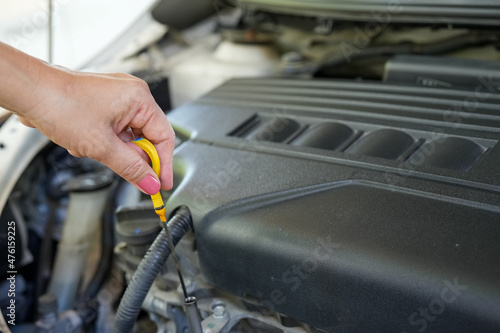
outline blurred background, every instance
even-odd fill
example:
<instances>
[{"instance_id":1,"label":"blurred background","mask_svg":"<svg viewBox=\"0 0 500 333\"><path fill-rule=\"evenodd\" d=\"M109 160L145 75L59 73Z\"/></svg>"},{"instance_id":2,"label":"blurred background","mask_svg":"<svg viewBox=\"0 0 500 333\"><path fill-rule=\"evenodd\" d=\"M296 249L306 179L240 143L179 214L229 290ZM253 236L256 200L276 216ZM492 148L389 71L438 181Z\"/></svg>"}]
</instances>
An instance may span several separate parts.
<instances>
[{"instance_id":1,"label":"blurred background","mask_svg":"<svg viewBox=\"0 0 500 333\"><path fill-rule=\"evenodd\" d=\"M110 0L106 1L90 0L52 0L53 28L53 62L57 64L75 69L85 68L95 60L99 61L112 54L114 50L109 49L110 44L119 44L121 38L131 29L136 29L137 25L147 24L149 16L149 11L155 0L136 1L132 0ZM41 59L48 60L49 50L49 0L20 0L16 1L2 0L0 4L0 41L4 42Z\"/></svg>"}]
</instances>

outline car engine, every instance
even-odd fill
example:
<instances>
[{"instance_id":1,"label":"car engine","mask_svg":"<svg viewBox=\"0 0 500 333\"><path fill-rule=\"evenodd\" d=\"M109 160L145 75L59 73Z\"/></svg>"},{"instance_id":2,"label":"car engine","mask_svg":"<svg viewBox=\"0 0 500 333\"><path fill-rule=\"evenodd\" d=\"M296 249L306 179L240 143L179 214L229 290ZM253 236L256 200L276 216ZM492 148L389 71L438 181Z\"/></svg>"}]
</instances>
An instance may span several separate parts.
<instances>
[{"instance_id":1,"label":"car engine","mask_svg":"<svg viewBox=\"0 0 500 333\"><path fill-rule=\"evenodd\" d=\"M166 15L159 5L152 13L156 20L175 28L155 44L105 68L124 68L147 81L175 130L174 189L162 193L168 214L179 223L170 228L177 259L156 251L167 242L150 200L94 160L74 158L61 148L47 142L33 129L22 129L16 119L8 119L0 129L0 147L5 157L1 170L1 248L8 249L9 222L16 221L16 280L17 332L112 332L176 332L399 332L500 332L500 81L498 17L500 6L491 1L470 2L450 1L449 5L436 5L423 1L246 1L200 1L188 27L178 25L179 18ZM121 319L125 287L138 291ZM188 308L183 301L182 289L197 299L195 307ZM0 292L0 303L5 310L10 301ZM148 256L157 271L143 268ZM7 273L0 289L10 289ZM175 265L179 264L184 280L182 286ZM198 323L193 324L190 310L197 313ZM5 265L0 272L15 271ZM144 282L149 271L151 285Z\"/></svg>"}]
</instances>

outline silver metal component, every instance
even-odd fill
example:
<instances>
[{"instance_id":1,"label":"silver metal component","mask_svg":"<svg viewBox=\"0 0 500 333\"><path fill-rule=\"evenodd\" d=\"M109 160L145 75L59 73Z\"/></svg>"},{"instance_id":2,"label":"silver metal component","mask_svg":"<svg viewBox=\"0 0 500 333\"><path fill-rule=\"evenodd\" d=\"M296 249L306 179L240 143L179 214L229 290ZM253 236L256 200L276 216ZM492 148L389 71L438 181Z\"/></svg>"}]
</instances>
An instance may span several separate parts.
<instances>
[{"instance_id":1,"label":"silver metal component","mask_svg":"<svg viewBox=\"0 0 500 333\"><path fill-rule=\"evenodd\" d=\"M211 306L210 306L213 314L205 319L202 324L203 324L204 332L207 333L212 333L221 331L223 328L227 327L227 323L229 322L229 314L226 310L226 302L217 299L212 302Z\"/></svg>"},{"instance_id":2,"label":"silver metal component","mask_svg":"<svg viewBox=\"0 0 500 333\"><path fill-rule=\"evenodd\" d=\"M48 324L40 320L35 323L35 332L38 333L65 332L72 333L78 333L82 332L83 321L76 311L72 310L69 310L59 314L56 322Z\"/></svg>"},{"instance_id":3,"label":"silver metal component","mask_svg":"<svg viewBox=\"0 0 500 333\"><path fill-rule=\"evenodd\" d=\"M149 313L149 318L154 322L157 327L156 333L167 333L176 332L176 328L174 322L170 320L168 320L161 316L154 313Z\"/></svg>"},{"instance_id":4,"label":"silver metal component","mask_svg":"<svg viewBox=\"0 0 500 333\"><path fill-rule=\"evenodd\" d=\"M115 251L121 252L126 250L125 249L127 248L127 243L125 242L119 242L115 247Z\"/></svg>"},{"instance_id":5,"label":"silver metal component","mask_svg":"<svg viewBox=\"0 0 500 333\"><path fill-rule=\"evenodd\" d=\"M203 333L210 333L227 332L230 327L232 332L233 330L238 331L239 329L240 322L249 319L253 320L257 326L251 331L268 332L262 329L264 326L268 326L274 329L289 333L307 333L309 331L301 327L287 327L283 326L276 316L246 310L232 302L228 300L216 299L199 299L199 308L202 310L212 309L213 315L207 317L202 321ZM221 317L215 316L221 314L222 308L225 314ZM246 331L248 331L248 327L245 327Z\"/></svg>"},{"instance_id":6,"label":"silver metal component","mask_svg":"<svg viewBox=\"0 0 500 333\"><path fill-rule=\"evenodd\" d=\"M184 281L187 294L188 295L192 294L196 289L197 287L192 281L192 280L185 278ZM180 300L185 299L186 297L182 288L182 284L179 284L177 288L177 292Z\"/></svg>"},{"instance_id":7,"label":"silver metal component","mask_svg":"<svg viewBox=\"0 0 500 333\"><path fill-rule=\"evenodd\" d=\"M332 32L333 24L333 19L329 18L325 19L320 19L317 26L314 28L314 32L318 34L322 34L324 35L328 34Z\"/></svg>"},{"instance_id":8,"label":"silver metal component","mask_svg":"<svg viewBox=\"0 0 500 333\"><path fill-rule=\"evenodd\" d=\"M298 52L292 51L286 53L282 55L281 60L280 69L283 74L292 75L310 74L316 70L317 66L313 61L308 60L301 54Z\"/></svg>"},{"instance_id":9,"label":"silver metal component","mask_svg":"<svg viewBox=\"0 0 500 333\"><path fill-rule=\"evenodd\" d=\"M175 305L179 305L181 304L178 293L175 291L163 291L159 289L154 283L146 297L141 307L148 312L157 314L164 317L167 315L168 305L170 304Z\"/></svg>"},{"instance_id":10,"label":"silver metal component","mask_svg":"<svg viewBox=\"0 0 500 333\"><path fill-rule=\"evenodd\" d=\"M226 314L225 304L222 302L216 302L216 303L212 305L212 309L214 318L221 319L219 318L224 318L224 317Z\"/></svg>"},{"instance_id":11,"label":"silver metal component","mask_svg":"<svg viewBox=\"0 0 500 333\"><path fill-rule=\"evenodd\" d=\"M194 297L187 297L184 301L184 305L189 326L190 330L191 333L204 333L203 328L202 330L201 318L197 305L196 298Z\"/></svg>"},{"instance_id":12,"label":"silver metal component","mask_svg":"<svg viewBox=\"0 0 500 333\"><path fill-rule=\"evenodd\" d=\"M304 60L303 56L300 53L293 51L292 52L288 52L282 55L281 57L281 61L285 63L295 63L300 62Z\"/></svg>"},{"instance_id":13,"label":"silver metal component","mask_svg":"<svg viewBox=\"0 0 500 333\"><path fill-rule=\"evenodd\" d=\"M241 323L250 320L260 326L256 326L254 331L269 332L261 329L267 327L289 333L306 333L310 331L303 327L285 327L274 313L265 313L248 311L237 301L224 298L218 298L208 297L197 300L197 308L203 313L212 313L201 320L202 333L209 333L227 332L232 326L237 328L241 325L247 325L240 330L243 331L248 331L248 323L244 324ZM141 307L151 315L154 314L154 320L157 325L165 325L173 323L168 312L170 306L179 306L183 302L178 298L181 294L179 290L164 291L159 289L157 285L153 284ZM202 288L197 290L202 293L207 294L207 289L204 293ZM174 329L164 331L159 329L158 332L169 332Z\"/></svg>"}]
</instances>

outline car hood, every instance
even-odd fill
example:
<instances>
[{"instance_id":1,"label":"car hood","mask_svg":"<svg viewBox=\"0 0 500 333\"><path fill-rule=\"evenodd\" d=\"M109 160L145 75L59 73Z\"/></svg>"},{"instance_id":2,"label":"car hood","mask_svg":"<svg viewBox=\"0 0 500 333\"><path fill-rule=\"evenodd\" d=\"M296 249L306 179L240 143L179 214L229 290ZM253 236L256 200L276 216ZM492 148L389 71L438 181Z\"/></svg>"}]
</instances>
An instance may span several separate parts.
<instances>
[{"instance_id":1,"label":"car hood","mask_svg":"<svg viewBox=\"0 0 500 333\"><path fill-rule=\"evenodd\" d=\"M487 0L472 1L464 0L444 0L439 2L427 0L303 0L240 0L241 4L252 10L260 10L278 13L322 17L359 21L381 21L388 24L387 20L394 23L451 24L466 26L499 26L500 6L499 1Z\"/></svg>"}]
</instances>

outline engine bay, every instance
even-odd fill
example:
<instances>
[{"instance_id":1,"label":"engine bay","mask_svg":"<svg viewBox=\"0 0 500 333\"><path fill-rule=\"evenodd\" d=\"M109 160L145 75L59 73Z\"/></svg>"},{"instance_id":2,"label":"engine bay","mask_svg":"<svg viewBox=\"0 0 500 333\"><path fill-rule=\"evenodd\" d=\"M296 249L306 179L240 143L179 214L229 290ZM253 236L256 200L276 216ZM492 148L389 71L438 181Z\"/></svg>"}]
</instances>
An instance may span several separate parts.
<instances>
[{"instance_id":1,"label":"engine bay","mask_svg":"<svg viewBox=\"0 0 500 333\"><path fill-rule=\"evenodd\" d=\"M222 1L192 14L195 23L170 30L161 40L103 68L124 69L146 80L176 132L173 190L161 192L168 216L183 220L171 232L185 284L181 286L172 255L151 250L166 238L149 199L94 160L76 158L10 118L0 127L0 148L3 154L0 246L7 252L9 222L16 221L16 247L17 325L11 332L112 332L126 332L116 327L118 308L126 287L138 283L148 271L142 267L145 257L159 257L151 274L152 285L141 285L143 296L129 301L138 310L123 317L131 323L130 332L193 332L189 311L182 302L182 286L196 298L201 332L500 332L500 153L499 34L494 22L499 6L486 1L473 5L458 4L430 13L423 2L387 4L375 1L348 9L344 2L248 1ZM155 9L152 16L172 28L180 23ZM47 316L56 312L58 319L47 327ZM10 301L0 293L0 303L5 309ZM5 278L0 288L8 290L10 282ZM2 261L2 272L9 272L8 262Z\"/></svg>"}]
</instances>

